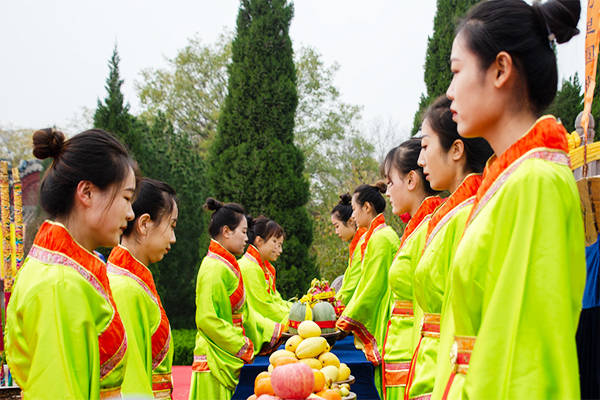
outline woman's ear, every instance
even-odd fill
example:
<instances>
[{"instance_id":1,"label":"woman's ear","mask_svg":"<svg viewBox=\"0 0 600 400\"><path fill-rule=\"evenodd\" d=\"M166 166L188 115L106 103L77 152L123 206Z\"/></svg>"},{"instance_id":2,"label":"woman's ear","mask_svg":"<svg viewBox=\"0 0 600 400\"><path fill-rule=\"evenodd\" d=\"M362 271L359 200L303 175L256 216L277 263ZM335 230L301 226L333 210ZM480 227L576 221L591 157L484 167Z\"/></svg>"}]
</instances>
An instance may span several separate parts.
<instances>
[{"instance_id":1,"label":"woman's ear","mask_svg":"<svg viewBox=\"0 0 600 400\"><path fill-rule=\"evenodd\" d=\"M407 188L410 192L416 189L418 185L417 172L414 170L410 170L406 176Z\"/></svg>"},{"instance_id":2,"label":"woman's ear","mask_svg":"<svg viewBox=\"0 0 600 400\"><path fill-rule=\"evenodd\" d=\"M255 247L261 247L265 244L265 240L261 237L257 235L254 240L254 243Z\"/></svg>"},{"instance_id":3,"label":"woman's ear","mask_svg":"<svg viewBox=\"0 0 600 400\"><path fill-rule=\"evenodd\" d=\"M149 232L151 222L152 222L149 214L148 213L144 213L136 219L135 224L135 229L136 233L140 236L146 236Z\"/></svg>"},{"instance_id":4,"label":"woman's ear","mask_svg":"<svg viewBox=\"0 0 600 400\"><path fill-rule=\"evenodd\" d=\"M464 145L464 144L463 140L459 139L455 140L451 147L450 152L451 159L455 161L459 161L463 156L466 157Z\"/></svg>"}]
</instances>

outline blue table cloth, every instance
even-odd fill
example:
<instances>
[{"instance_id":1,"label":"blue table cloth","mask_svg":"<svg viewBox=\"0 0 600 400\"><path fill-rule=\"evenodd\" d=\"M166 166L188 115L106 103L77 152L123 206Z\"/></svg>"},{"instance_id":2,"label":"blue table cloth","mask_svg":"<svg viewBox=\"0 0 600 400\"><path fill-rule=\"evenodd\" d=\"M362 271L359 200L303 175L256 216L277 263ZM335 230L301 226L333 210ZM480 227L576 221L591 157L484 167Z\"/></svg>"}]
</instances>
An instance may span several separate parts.
<instances>
[{"instance_id":1,"label":"blue table cloth","mask_svg":"<svg viewBox=\"0 0 600 400\"><path fill-rule=\"evenodd\" d=\"M342 362L347 364L356 380L351 386L351 391L357 394L357 400L380 400L374 384L373 365L367 361L362 351L356 349L354 345L354 337L351 335L337 342L331 350ZM241 371L239 383L232 399L235 400L246 400L249 396L253 394L254 386L254 380L259 373L267 370L269 364L268 357L264 356L260 356L255 359L253 363L244 366ZM284 349L283 344L279 349Z\"/></svg>"}]
</instances>

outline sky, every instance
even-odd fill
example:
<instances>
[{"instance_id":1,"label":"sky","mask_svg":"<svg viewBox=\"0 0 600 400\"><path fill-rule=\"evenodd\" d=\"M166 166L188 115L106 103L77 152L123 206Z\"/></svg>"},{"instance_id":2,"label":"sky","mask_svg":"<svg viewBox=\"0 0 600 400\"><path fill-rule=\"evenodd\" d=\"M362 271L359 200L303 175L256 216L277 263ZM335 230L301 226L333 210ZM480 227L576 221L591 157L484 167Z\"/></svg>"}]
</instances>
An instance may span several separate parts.
<instances>
[{"instance_id":1,"label":"sky","mask_svg":"<svg viewBox=\"0 0 600 400\"><path fill-rule=\"evenodd\" d=\"M140 110L134 83L141 80L140 71L147 68L161 68L196 34L206 44L213 43L224 30L234 30L239 0L106 0L101 2L85 0L9 0L0 2L0 47L4 55L0 62L0 126L19 128L40 128L54 125L63 128L81 128L83 109L95 109L98 99L104 98L106 92L104 86L108 71L108 60L116 42L121 58L121 74L124 81L123 92L134 113ZM319 50L326 63L338 62L340 67L335 80L345 102L363 106L363 124L386 121L393 124L402 136L410 130L420 95L424 91L423 70L428 37L432 32L436 0L295 0L295 17L291 23L290 34L295 49L305 44ZM561 79L578 72L582 78L584 66L584 35L580 34L568 43L558 46L558 60ZM579 28L583 32L585 18L582 14Z\"/></svg>"}]
</instances>

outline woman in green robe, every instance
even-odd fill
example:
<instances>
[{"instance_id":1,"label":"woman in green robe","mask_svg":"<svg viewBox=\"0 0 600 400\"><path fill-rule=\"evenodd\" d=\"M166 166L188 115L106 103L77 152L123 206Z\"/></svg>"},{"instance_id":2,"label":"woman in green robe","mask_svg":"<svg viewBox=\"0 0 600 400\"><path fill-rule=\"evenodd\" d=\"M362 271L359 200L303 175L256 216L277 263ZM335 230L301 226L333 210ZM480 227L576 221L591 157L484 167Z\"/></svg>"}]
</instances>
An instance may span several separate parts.
<instances>
[{"instance_id":1,"label":"woman in green robe","mask_svg":"<svg viewBox=\"0 0 600 400\"><path fill-rule=\"evenodd\" d=\"M122 389L123 397L139 399L148 398L170 399L172 391L171 369L173 358L173 348L170 324L158 294L152 274L147 265L161 261L176 240L174 231L178 216L178 209L174 191L168 184L144 177L139 183L138 193L133 204L135 219L129 222L119 245L112 250L107 263L108 276L116 305L126 330L128 339L127 362Z\"/></svg>"},{"instance_id":2,"label":"woman in green robe","mask_svg":"<svg viewBox=\"0 0 600 400\"><path fill-rule=\"evenodd\" d=\"M489 0L474 7L460 26L453 44L451 60L454 77L448 91L459 133L466 137L480 136L487 139L496 154L488 163L462 239L454 257L446 306L434 398L470 399L580 399L577 353L575 337L585 283L585 242L579 196L569 163L565 128L551 116L539 117L553 100L557 86L557 70L555 54L551 42L555 37L561 44L577 33L580 5L578 1L550 1L529 5L524 2Z\"/></svg>"},{"instance_id":3,"label":"woman in green robe","mask_svg":"<svg viewBox=\"0 0 600 400\"><path fill-rule=\"evenodd\" d=\"M249 308L264 317L278 323L285 323L289 314L291 304L283 299L276 288L276 271L271 263L277 260L281 254L285 234L283 228L276 222L262 215L250 221L250 228L248 232L249 244L245 254L238 261L246 290L246 298Z\"/></svg>"},{"instance_id":4,"label":"woman in green robe","mask_svg":"<svg viewBox=\"0 0 600 400\"><path fill-rule=\"evenodd\" d=\"M385 209L386 202L382 195L386 190L386 186L382 181L375 186L363 184L357 187L354 192L352 199L353 216L358 226L368 228L364 241L360 248L362 259L361 276L353 296L336 323L337 328L347 332L353 332L356 346L363 350L367 359L373 364L375 385L382 398L381 354L389 313L391 293L388 282L388 270L394 256L400 244L400 240L394 230L385 224L385 219L382 213Z\"/></svg>"},{"instance_id":5,"label":"woman in green robe","mask_svg":"<svg viewBox=\"0 0 600 400\"><path fill-rule=\"evenodd\" d=\"M438 190L448 190L451 194L442 205L437 209L430 219L425 237L424 249L414 273L414 293L417 304L423 315L417 325L419 339L412 358L405 397L407 399L418 399L432 395L439 347L440 324L448 273L457 244L461 237L474 197L481 182L481 173L487 160L493 153L488 143L480 138L466 139L459 137L450 108L450 102L444 95L434 101L425 113L422 128L423 135L419 162L432 188Z\"/></svg>"},{"instance_id":6,"label":"woman in green robe","mask_svg":"<svg viewBox=\"0 0 600 400\"><path fill-rule=\"evenodd\" d=\"M134 163L121 143L110 134L100 130L88 130L66 140L62 133L53 129L45 129L33 133L34 154L38 159L53 158L40 186L40 203L51 219L44 222L37 233L32 247L22 267L18 273L6 314L5 350L8 364L24 399L100 399L119 398L125 370L127 342L125 330L112 296L104 262L92 252L100 246L115 246L127 224L134 216L131 205L136 186Z\"/></svg>"},{"instance_id":7,"label":"woman in green robe","mask_svg":"<svg viewBox=\"0 0 600 400\"><path fill-rule=\"evenodd\" d=\"M331 210L331 222L335 228L335 232L342 241L350 242L349 249L348 266L343 277L342 285L336 295L336 299L340 301L342 310L345 305L349 303L355 290L361 275L361 264L362 260L360 248L364 240L364 234L368 229L365 227L357 227L352 215L352 208L351 201L352 197L348 192L340 196L340 202Z\"/></svg>"},{"instance_id":8,"label":"woman in green robe","mask_svg":"<svg viewBox=\"0 0 600 400\"><path fill-rule=\"evenodd\" d=\"M209 225L211 240L208 251L199 268L196 287L196 319L197 331L189 400L222 399L230 399L237 385L241 368L246 363L251 363L255 355L264 343L271 347L276 343L281 335L281 324L268 320L260 320L260 316L249 309L245 301L246 291L239 266L234 254L242 255L247 241L247 222L244 209L237 203L221 203L209 197L204 207L213 212Z\"/></svg>"},{"instance_id":9,"label":"woman in green robe","mask_svg":"<svg viewBox=\"0 0 600 400\"><path fill-rule=\"evenodd\" d=\"M386 194L389 198L393 213L399 216L407 212L411 217L404 230L399 248L389 270L389 282L392 293L391 313L385 337L383 353L383 374L384 400L403 400L407 380L409 367L415 344L414 326L415 312L413 304L413 282L414 270L420 258L424 244L427 227L430 216L443 201L430 186L423 172L423 168L417 164L421 148L421 138L414 138L406 141L391 150L387 155L382 168L388 185Z\"/></svg>"}]
</instances>

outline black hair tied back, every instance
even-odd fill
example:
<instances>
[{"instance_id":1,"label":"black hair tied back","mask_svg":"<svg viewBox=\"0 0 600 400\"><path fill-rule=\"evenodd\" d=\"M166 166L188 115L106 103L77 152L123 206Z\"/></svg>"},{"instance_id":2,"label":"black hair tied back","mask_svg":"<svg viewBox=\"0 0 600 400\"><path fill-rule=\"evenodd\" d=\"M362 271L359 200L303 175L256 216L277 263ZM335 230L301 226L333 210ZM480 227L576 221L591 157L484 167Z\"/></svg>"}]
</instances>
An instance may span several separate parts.
<instances>
[{"instance_id":1,"label":"black hair tied back","mask_svg":"<svg viewBox=\"0 0 600 400\"><path fill-rule=\"evenodd\" d=\"M336 216L339 220L346 224L352 215L353 210L351 204L352 197L349 193L345 193L339 196L340 200L338 204L331 210L331 214Z\"/></svg>"},{"instance_id":2,"label":"black hair tied back","mask_svg":"<svg viewBox=\"0 0 600 400\"><path fill-rule=\"evenodd\" d=\"M213 239L215 238L220 234L223 227L226 226L233 231L238 227L243 218L247 218L245 210L240 204L234 203L223 203L211 197L207 198L203 207L208 210L213 211L209 225L209 233Z\"/></svg>"}]
</instances>

